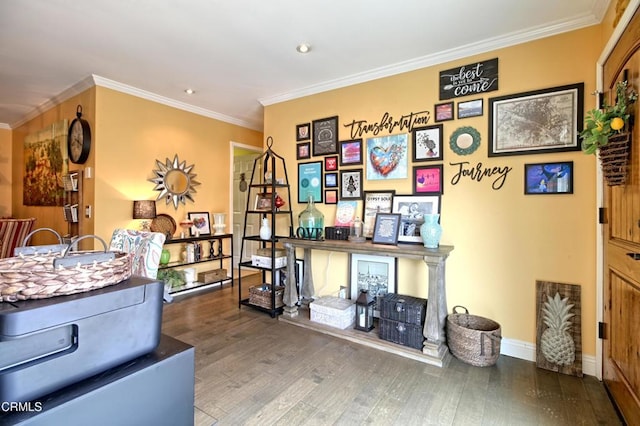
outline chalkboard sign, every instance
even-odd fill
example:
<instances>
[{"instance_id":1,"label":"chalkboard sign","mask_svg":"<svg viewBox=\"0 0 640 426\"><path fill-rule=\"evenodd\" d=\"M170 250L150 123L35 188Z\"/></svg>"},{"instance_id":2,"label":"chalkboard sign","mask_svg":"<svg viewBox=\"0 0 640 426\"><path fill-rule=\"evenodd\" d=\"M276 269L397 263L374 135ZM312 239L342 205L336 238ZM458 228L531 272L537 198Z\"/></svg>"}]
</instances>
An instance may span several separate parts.
<instances>
[{"instance_id":1,"label":"chalkboard sign","mask_svg":"<svg viewBox=\"0 0 640 426\"><path fill-rule=\"evenodd\" d=\"M443 100L478 94L498 90L498 58L466 65L439 72L440 82L440 100Z\"/></svg>"}]
</instances>

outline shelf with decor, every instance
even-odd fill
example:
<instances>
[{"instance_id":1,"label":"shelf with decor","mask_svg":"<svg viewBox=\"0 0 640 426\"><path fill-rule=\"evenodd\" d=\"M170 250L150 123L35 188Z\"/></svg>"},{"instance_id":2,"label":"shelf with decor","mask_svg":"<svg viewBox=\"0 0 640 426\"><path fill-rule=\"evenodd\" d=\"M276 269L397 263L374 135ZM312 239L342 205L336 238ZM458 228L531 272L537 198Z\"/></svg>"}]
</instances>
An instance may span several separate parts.
<instances>
[{"instance_id":1,"label":"shelf with decor","mask_svg":"<svg viewBox=\"0 0 640 426\"><path fill-rule=\"evenodd\" d=\"M292 236L293 222L290 191L285 160L272 150L273 138L267 137L267 151L255 159L248 191L240 260L238 265L239 273L238 281L239 307L246 306L269 314L273 317L282 313L284 304L283 300L284 286L279 284L280 271L286 268L286 257L283 250L277 246L280 239ZM242 269L251 269L260 273L262 283L249 288L249 297L243 297L242 288ZM260 233L256 235L247 224L250 216L257 216L261 219ZM281 234L281 230L286 230L286 235Z\"/></svg>"},{"instance_id":2,"label":"shelf with decor","mask_svg":"<svg viewBox=\"0 0 640 426\"><path fill-rule=\"evenodd\" d=\"M70 170L67 174L62 177L64 193L64 203L62 211L65 222L67 222L67 235L64 236L65 240L69 241L76 238L82 234L82 217L83 195L83 174L81 170Z\"/></svg>"},{"instance_id":3,"label":"shelf with decor","mask_svg":"<svg viewBox=\"0 0 640 426\"><path fill-rule=\"evenodd\" d=\"M233 244L233 234L208 234L190 237L166 239L163 249L171 251L171 246L180 246L179 260L161 259L158 272L158 279L164 280L166 284L170 285L169 294L184 294L230 283L233 288L234 275L232 262L234 249ZM201 271L196 273L191 267L211 262L217 262L218 269ZM225 260L228 265L225 269Z\"/></svg>"}]
</instances>

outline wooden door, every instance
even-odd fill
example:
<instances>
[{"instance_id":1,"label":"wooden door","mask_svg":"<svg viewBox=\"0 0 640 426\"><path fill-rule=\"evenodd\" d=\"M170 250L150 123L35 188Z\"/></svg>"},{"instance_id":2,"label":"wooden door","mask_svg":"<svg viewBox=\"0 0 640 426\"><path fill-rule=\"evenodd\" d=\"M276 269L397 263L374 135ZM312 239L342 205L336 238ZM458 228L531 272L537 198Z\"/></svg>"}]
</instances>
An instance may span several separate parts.
<instances>
[{"instance_id":1,"label":"wooden door","mask_svg":"<svg viewBox=\"0 0 640 426\"><path fill-rule=\"evenodd\" d=\"M603 377L606 385L628 424L640 424L640 150L640 105L636 104L633 113L635 125L632 130L632 147L629 172L625 185L604 188L606 223L604 227L604 320L606 325L603 343ZM614 103L615 83L626 78L635 91L640 90L640 12L636 11L632 20L605 63L603 76L604 80L605 96L609 104Z\"/></svg>"}]
</instances>

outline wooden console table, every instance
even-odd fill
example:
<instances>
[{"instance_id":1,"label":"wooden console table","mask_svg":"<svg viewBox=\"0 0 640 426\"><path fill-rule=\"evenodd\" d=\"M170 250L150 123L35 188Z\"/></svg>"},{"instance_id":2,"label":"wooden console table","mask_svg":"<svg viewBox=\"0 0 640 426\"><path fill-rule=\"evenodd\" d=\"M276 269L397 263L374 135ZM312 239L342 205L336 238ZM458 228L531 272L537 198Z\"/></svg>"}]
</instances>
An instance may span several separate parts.
<instances>
[{"instance_id":1,"label":"wooden console table","mask_svg":"<svg viewBox=\"0 0 640 426\"><path fill-rule=\"evenodd\" d=\"M362 243L355 243L339 240L329 240L319 241L288 238L282 238L278 241L284 244L287 254L287 268L290 272L295 270L296 248L304 249L304 262L303 281L300 286L300 295L303 299L312 300L315 291L313 283L311 257L311 250L317 250L374 255L423 260L428 268L428 299L423 334L425 339L422 353L435 365L442 366L448 351L446 344L445 327L447 312L445 277L445 261L449 254L453 250L454 246L441 246L436 249L428 249L421 245L407 244L399 244L395 246L373 244L369 241ZM293 318L298 315L297 301L298 297L295 280L295 274L287 274L283 298L285 305L283 315Z\"/></svg>"}]
</instances>

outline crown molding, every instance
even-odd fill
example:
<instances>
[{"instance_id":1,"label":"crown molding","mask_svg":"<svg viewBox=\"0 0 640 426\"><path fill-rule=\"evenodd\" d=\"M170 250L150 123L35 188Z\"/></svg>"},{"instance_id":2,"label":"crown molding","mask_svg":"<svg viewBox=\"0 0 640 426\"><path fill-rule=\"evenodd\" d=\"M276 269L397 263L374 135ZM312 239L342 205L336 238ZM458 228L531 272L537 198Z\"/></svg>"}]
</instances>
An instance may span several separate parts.
<instances>
[{"instance_id":1,"label":"crown molding","mask_svg":"<svg viewBox=\"0 0 640 426\"><path fill-rule=\"evenodd\" d=\"M332 90L396 75L429 67L515 45L536 40L590 26L599 24L602 18L589 14L570 20L513 33L500 37L487 39L458 48L421 57L337 79L306 87L293 91L273 96L257 99L264 106L271 105ZM606 3L606 0L599 0L598 3Z\"/></svg>"},{"instance_id":2,"label":"crown molding","mask_svg":"<svg viewBox=\"0 0 640 426\"><path fill-rule=\"evenodd\" d=\"M0 123L0 129L7 130L11 130L12 128L8 125L10 124L4 123Z\"/></svg>"},{"instance_id":3,"label":"crown molding","mask_svg":"<svg viewBox=\"0 0 640 426\"><path fill-rule=\"evenodd\" d=\"M195 106L150 92L96 75L92 76L96 86L104 87L144 99L189 112L210 118L258 131L263 129L255 124L219 113Z\"/></svg>"}]
</instances>

